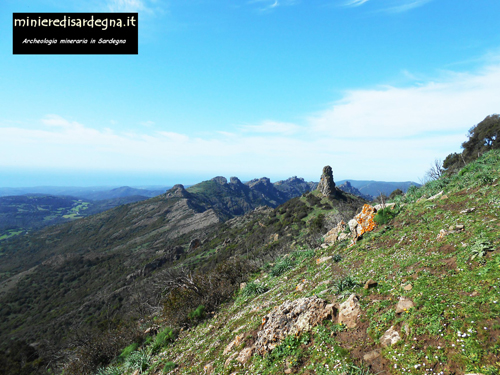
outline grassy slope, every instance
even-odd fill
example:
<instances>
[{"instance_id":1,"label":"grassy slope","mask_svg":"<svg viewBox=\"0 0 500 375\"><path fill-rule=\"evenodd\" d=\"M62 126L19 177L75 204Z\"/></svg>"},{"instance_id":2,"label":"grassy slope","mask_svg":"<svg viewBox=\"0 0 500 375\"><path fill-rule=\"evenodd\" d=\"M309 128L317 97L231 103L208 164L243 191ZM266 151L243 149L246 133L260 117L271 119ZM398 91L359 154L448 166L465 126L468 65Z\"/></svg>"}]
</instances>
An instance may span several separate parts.
<instances>
[{"instance_id":1,"label":"grassy slope","mask_svg":"<svg viewBox=\"0 0 500 375\"><path fill-rule=\"evenodd\" d=\"M500 164L500 152L493 152L466 167L456 176L432 182L420 189L412 189L398 202L404 204L399 215L387 226L379 226L353 247L338 243L326 249L303 251L290 249L295 266L280 276L273 277L269 266L253 277L270 290L262 295L246 297L241 293L217 312L216 316L180 334L175 343L166 346L160 354L149 357L147 373L161 373L166 362L174 362L178 367L170 373L183 374L202 374L205 364L213 363L216 374L282 374L289 364L295 374L324 374L361 373L371 365L371 371L397 374L418 373L467 373L498 374L500 367L500 287L499 220L500 197L498 183ZM362 312L357 328L347 329L328 321L313 330L312 334L297 339L290 338L265 359L255 354L244 367L233 360L226 368L224 364L233 351L223 356L223 350L237 334L243 334L243 342L236 349L251 345L264 315L285 301L315 294L329 301L341 302L353 291L360 297ZM378 282L378 287L366 290L359 285L339 295L334 283L349 275L361 283L371 278ZM379 338L392 325L401 333L402 340L392 347L381 348ZM412 299L416 307L405 313L395 314L395 306L401 296ZM451 233L438 240L439 231L459 224L465 226L465 230ZM371 362L363 362L363 355L375 349L382 349L381 357ZM317 264L317 257L341 254L342 261ZM483 257L471 258L474 249L489 248ZM116 365L116 374L134 372L123 365ZM430 201L426 199L442 190L445 196ZM297 292L296 286L302 282L305 286L303 292ZM467 208L476 208L472 213L460 213ZM413 286L411 290L403 289L409 285Z\"/></svg>"}]
</instances>

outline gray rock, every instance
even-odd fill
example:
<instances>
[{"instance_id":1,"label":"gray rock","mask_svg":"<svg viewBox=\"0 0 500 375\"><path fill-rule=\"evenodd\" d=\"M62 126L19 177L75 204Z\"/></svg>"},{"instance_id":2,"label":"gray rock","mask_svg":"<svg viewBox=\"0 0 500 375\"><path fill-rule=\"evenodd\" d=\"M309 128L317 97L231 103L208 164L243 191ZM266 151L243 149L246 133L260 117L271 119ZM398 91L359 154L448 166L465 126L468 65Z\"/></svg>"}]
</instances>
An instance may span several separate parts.
<instances>
[{"instance_id":1,"label":"gray rock","mask_svg":"<svg viewBox=\"0 0 500 375\"><path fill-rule=\"evenodd\" d=\"M357 325L357 319L361 312L359 302L355 294L351 294L351 295L344 303L340 304L339 311L339 324L345 324L349 328L355 328Z\"/></svg>"},{"instance_id":2,"label":"gray rock","mask_svg":"<svg viewBox=\"0 0 500 375\"><path fill-rule=\"evenodd\" d=\"M415 306L412 300L404 297L400 297L400 299L396 307L396 314L401 313L410 309L414 307Z\"/></svg>"},{"instance_id":3,"label":"gray rock","mask_svg":"<svg viewBox=\"0 0 500 375\"><path fill-rule=\"evenodd\" d=\"M335 183L333 177L332 169L330 166L326 166L323 168L323 172L318 185L317 190L321 192L323 196L327 197L330 196L334 196L335 194Z\"/></svg>"},{"instance_id":4,"label":"gray rock","mask_svg":"<svg viewBox=\"0 0 500 375\"><path fill-rule=\"evenodd\" d=\"M381 338L380 341L381 345L385 347L393 345L399 341L401 340L401 338L399 334L394 328L394 326L391 326L384 334Z\"/></svg>"}]
</instances>

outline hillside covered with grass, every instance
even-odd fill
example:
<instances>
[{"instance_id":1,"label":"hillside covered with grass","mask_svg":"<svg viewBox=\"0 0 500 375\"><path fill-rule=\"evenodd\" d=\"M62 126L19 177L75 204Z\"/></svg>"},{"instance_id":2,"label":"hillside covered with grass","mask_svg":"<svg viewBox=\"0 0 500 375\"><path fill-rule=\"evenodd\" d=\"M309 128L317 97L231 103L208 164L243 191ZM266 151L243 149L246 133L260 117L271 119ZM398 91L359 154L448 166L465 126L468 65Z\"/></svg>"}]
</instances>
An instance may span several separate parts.
<instances>
[{"instance_id":1,"label":"hillside covered with grass","mask_svg":"<svg viewBox=\"0 0 500 375\"><path fill-rule=\"evenodd\" d=\"M174 325L168 317L168 302L162 314L141 320L141 334L95 374L279 374L283 373L306 374L459 374L471 373L498 374L500 370L500 279L499 226L500 192L498 186L500 174L500 151L493 150L467 165L454 175L446 175L419 188L411 187L405 195L394 198L394 205L379 211L374 218L375 228L358 239L354 246L350 239L312 246L293 240L301 236L301 231L295 232L285 251L277 258L254 270L232 296L218 307L192 306L185 319ZM315 311L313 307L297 313L292 306L312 306L313 299L327 310L314 324L302 324L293 334L273 338L263 346L262 340L277 312L283 312L277 334L297 325L296 319L306 321ZM189 296L188 285L169 288L170 296ZM284 208L277 208L268 220L287 221ZM287 204L299 206L314 198L306 195ZM345 310L348 303L358 314L346 321Z\"/></svg>"}]
</instances>

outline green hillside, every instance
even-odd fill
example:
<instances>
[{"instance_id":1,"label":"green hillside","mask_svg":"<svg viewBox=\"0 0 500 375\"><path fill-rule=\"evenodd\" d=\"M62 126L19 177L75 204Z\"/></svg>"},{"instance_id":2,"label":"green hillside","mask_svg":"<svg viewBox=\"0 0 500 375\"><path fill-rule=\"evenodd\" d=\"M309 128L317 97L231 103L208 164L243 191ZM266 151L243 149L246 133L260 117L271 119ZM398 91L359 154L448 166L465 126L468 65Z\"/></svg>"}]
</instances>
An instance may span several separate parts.
<instances>
[{"instance_id":1,"label":"green hillside","mask_svg":"<svg viewBox=\"0 0 500 375\"><path fill-rule=\"evenodd\" d=\"M500 197L498 182L500 171L500 151L487 153L452 176L443 177L420 188L410 188L406 195L397 197L396 206L378 212L374 219L378 223L373 231L367 232L351 247L351 239L311 248L298 240L312 230L313 216L319 213L317 208L303 210L310 226L298 226L278 258L253 268L248 280L222 305L207 307L212 292L224 284L222 280L210 290L203 288L211 273L194 276L192 285L199 285L201 295L185 310L177 310L176 319L169 318L173 298L185 302L195 294L187 284L171 284L162 314L142 320L141 333L149 327L160 326L158 335L143 334L108 365L95 374L166 374L280 374L284 373L307 374L423 374L463 374L467 373L498 374L500 370L500 286L499 219ZM293 228L294 207L318 207L316 193L290 202L270 213L266 227L286 223ZM315 308L323 316L310 326L306 324L293 334L273 338L262 347L262 340L274 315L285 311L278 325L282 331L315 314ZM341 305L355 294L360 314L345 324L339 324ZM294 315L285 306L307 303L316 307L305 310L309 315ZM73 361L66 373L74 373L79 367ZM80 360L89 360L90 353L82 350Z\"/></svg>"}]
</instances>

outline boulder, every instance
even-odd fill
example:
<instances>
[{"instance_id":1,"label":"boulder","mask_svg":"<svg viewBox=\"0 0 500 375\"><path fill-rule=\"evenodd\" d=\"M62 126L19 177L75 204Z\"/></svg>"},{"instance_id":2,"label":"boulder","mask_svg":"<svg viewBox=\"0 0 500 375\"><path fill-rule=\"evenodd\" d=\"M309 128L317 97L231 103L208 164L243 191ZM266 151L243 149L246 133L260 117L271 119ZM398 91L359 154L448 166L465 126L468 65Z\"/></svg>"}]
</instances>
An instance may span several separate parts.
<instances>
[{"instance_id":1,"label":"boulder","mask_svg":"<svg viewBox=\"0 0 500 375\"><path fill-rule=\"evenodd\" d=\"M323 168L323 172L321 176L320 181L317 187L317 190L321 192L322 195L326 197L333 196L335 195L335 183L333 177L332 169L330 166L326 166Z\"/></svg>"},{"instance_id":2,"label":"boulder","mask_svg":"<svg viewBox=\"0 0 500 375\"><path fill-rule=\"evenodd\" d=\"M400 297L399 301L396 307L396 314L401 313L410 309L414 307L415 306L412 300L404 297Z\"/></svg>"},{"instance_id":3,"label":"boulder","mask_svg":"<svg viewBox=\"0 0 500 375\"><path fill-rule=\"evenodd\" d=\"M361 312L361 310L358 299L355 294L351 294L351 295L344 303L340 304L339 311L339 315L338 324L345 324L349 328L355 328L357 325L357 319Z\"/></svg>"},{"instance_id":4,"label":"boulder","mask_svg":"<svg viewBox=\"0 0 500 375\"><path fill-rule=\"evenodd\" d=\"M253 347L249 348L245 348L241 351L236 359L239 362L243 364L247 362L249 360L253 353L254 349Z\"/></svg>"},{"instance_id":5,"label":"boulder","mask_svg":"<svg viewBox=\"0 0 500 375\"><path fill-rule=\"evenodd\" d=\"M324 238L325 244L332 244L336 242L338 238L346 228L346 225L344 221L342 221L337 224L337 226L333 228L325 234Z\"/></svg>"},{"instance_id":6,"label":"boulder","mask_svg":"<svg viewBox=\"0 0 500 375\"><path fill-rule=\"evenodd\" d=\"M394 345L396 343L401 340L401 338L399 332L394 329L394 326L391 326L384 334L381 338L380 341L381 345L385 347Z\"/></svg>"},{"instance_id":7,"label":"boulder","mask_svg":"<svg viewBox=\"0 0 500 375\"><path fill-rule=\"evenodd\" d=\"M299 335L302 333L310 331L313 327L319 324L325 319L334 315L334 306L315 296L312 297L302 298L292 301L288 300L281 305L275 308L263 318L263 322L260 330L257 334L257 338L254 345L256 351L262 355L270 351L280 343L285 338L290 335Z\"/></svg>"},{"instance_id":8,"label":"boulder","mask_svg":"<svg viewBox=\"0 0 500 375\"><path fill-rule=\"evenodd\" d=\"M316 260L316 264L318 264L318 265L328 261L333 258L332 256L328 256L326 257L319 258Z\"/></svg>"}]
</instances>

